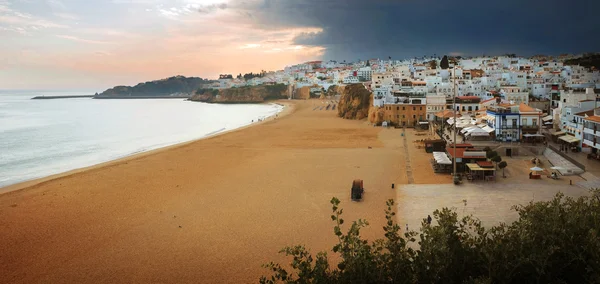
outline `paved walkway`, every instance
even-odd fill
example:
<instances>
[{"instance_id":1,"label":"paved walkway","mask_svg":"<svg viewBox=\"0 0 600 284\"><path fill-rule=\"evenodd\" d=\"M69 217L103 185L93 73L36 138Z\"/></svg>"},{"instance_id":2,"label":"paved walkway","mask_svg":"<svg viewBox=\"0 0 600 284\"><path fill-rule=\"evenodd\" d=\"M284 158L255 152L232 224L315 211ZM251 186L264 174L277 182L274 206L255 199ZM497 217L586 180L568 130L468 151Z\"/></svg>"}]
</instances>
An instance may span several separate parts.
<instances>
[{"instance_id":1,"label":"paved walkway","mask_svg":"<svg viewBox=\"0 0 600 284\"><path fill-rule=\"evenodd\" d=\"M404 145L405 154L406 170L409 184L413 184L414 182L414 177L413 177L411 161L410 162L409 146L407 141L407 137L405 129L404 129L402 133Z\"/></svg>"},{"instance_id":2,"label":"paved walkway","mask_svg":"<svg viewBox=\"0 0 600 284\"><path fill-rule=\"evenodd\" d=\"M549 148L544 149L544 156L556 167L561 167L565 170L557 170L563 175L577 175L585 172L580 168L560 155Z\"/></svg>"},{"instance_id":3,"label":"paved walkway","mask_svg":"<svg viewBox=\"0 0 600 284\"><path fill-rule=\"evenodd\" d=\"M486 227L499 224L501 222L511 222L517 219L519 215L511 207L517 204L524 204L532 201L551 200L559 190L566 195L576 197L589 194L587 189L578 186L560 185L553 185L535 186L535 184L510 184L502 183L470 184L466 183L458 186L452 184L434 185L404 185L399 188L397 194L397 220L403 229L408 223L409 229L418 231L422 220L429 215L433 216L433 211L444 207L455 208L460 217L471 214L479 218Z\"/></svg>"}]
</instances>

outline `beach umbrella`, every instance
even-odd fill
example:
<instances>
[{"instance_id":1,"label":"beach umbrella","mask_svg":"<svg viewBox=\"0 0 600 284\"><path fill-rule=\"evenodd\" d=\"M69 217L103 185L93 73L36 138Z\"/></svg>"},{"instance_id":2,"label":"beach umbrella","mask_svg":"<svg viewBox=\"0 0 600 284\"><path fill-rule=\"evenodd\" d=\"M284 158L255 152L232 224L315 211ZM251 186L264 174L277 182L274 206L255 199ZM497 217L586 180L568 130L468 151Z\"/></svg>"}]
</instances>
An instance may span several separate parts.
<instances>
[{"instance_id":1,"label":"beach umbrella","mask_svg":"<svg viewBox=\"0 0 600 284\"><path fill-rule=\"evenodd\" d=\"M531 171L537 171L535 172L541 171L545 170L544 169L536 166L537 167L530 168Z\"/></svg>"}]
</instances>

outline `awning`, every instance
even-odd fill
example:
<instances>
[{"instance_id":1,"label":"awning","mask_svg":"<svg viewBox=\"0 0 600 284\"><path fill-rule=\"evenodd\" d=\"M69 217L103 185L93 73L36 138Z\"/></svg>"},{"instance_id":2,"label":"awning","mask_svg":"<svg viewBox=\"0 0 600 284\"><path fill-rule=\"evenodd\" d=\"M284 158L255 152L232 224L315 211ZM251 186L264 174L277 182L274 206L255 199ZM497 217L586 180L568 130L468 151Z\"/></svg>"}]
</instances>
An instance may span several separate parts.
<instances>
[{"instance_id":1,"label":"awning","mask_svg":"<svg viewBox=\"0 0 600 284\"><path fill-rule=\"evenodd\" d=\"M478 127L474 126L471 126L463 128L460 132L463 133L469 132L473 129L475 129Z\"/></svg>"},{"instance_id":2,"label":"awning","mask_svg":"<svg viewBox=\"0 0 600 284\"><path fill-rule=\"evenodd\" d=\"M474 129L470 129L470 131L468 131L467 135L476 136L489 136L489 133L486 131L480 128L476 128Z\"/></svg>"},{"instance_id":3,"label":"awning","mask_svg":"<svg viewBox=\"0 0 600 284\"><path fill-rule=\"evenodd\" d=\"M569 135L563 135L565 136L561 136L559 139L564 141L568 143L573 143L578 142L581 140L573 136Z\"/></svg>"},{"instance_id":4,"label":"awning","mask_svg":"<svg viewBox=\"0 0 600 284\"><path fill-rule=\"evenodd\" d=\"M435 160L437 164L443 164L448 165L452 164L452 162L446 154L447 153L441 152L433 152L433 155Z\"/></svg>"},{"instance_id":5,"label":"awning","mask_svg":"<svg viewBox=\"0 0 600 284\"><path fill-rule=\"evenodd\" d=\"M486 131L488 133L494 132L495 130L494 128L487 126L483 127L482 130Z\"/></svg>"},{"instance_id":6,"label":"awning","mask_svg":"<svg viewBox=\"0 0 600 284\"><path fill-rule=\"evenodd\" d=\"M522 136L527 137L544 137L544 135L540 134L525 134Z\"/></svg>"},{"instance_id":7,"label":"awning","mask_svg":"<svg viewBox=\"0 0 600 284\"><path fill-rule=\"evenodd\" d=\"M469 170L474 171L495 171L495 169L493 168L483 168L478 165L475 163L468 163L466 164L469 169Z\"/></svg>"},{"instance_id":8,"label":"awning","mask_svg":"<svg viewBox=\"0 0 600 284\"><path fill-rule=\"evenodd\" d=\"M555 136L558 136L566 134L566 132L562 131L559 131L555 132L550 133Z\"/></svg>"},{"instance_id":9,"label":"awning","mask_svg":"<svg viewBox=\"0 0 600 284\"><path fill-rule=\"evenodd\" d=\"M541 119L545 122L548 121L553 120L553 119L552 115L548 115L544 117Z\"/></svg>"},{"instance_id":10,"label":"awning","mask_svg":"<svg viewBox=\"0 0 600 284\"><path fill-rule=\"evenodd\" d=\"M423 121L419 122L419 124L424 125L424 124L428 124L430 123L426 121Z\"/></svg>"}]
</instances>

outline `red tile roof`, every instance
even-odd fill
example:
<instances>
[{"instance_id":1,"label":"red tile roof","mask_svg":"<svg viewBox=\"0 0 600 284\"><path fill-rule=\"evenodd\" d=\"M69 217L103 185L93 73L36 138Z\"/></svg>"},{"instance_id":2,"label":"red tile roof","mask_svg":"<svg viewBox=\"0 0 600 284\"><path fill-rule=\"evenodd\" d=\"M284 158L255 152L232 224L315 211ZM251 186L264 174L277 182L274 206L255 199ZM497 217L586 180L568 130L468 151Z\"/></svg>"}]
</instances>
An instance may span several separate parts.
<instances>
[{"instance_id":1,"label":"red tile roof","mask_svg":"<svg viewBox=\"0 0 600 284\"><path fill-rule=\"evenodd\" d=\"M519 111L522 112L538 112L537 110L523 103L522 102L519 106Z\"/></svg>"},{"instance_id":2,"label":"red tile roof","mask_svg":"<svg viewBox=\"0 0 600 284\"><path fill-rule=\"evenodd\" d=\"M456 158L464 158L464 153L466 152L467 148L458 148L457 146L456 151ZM454 152L454 148L452 147L448 147L447 146L446 151L452 159ZM487 158L484 156L470 156L467 158Z\"/></svg>"},{"instance_id":3,"label":"red tile roof","mask_svg":"<svg viewBox=\"0 0 600 284\"><path fill-rule=\"evenodd\" d=\"M492 162L488 161L477 161L476 164L483 168L493 168L494 166Z\"/></svg>"}]
</instances>

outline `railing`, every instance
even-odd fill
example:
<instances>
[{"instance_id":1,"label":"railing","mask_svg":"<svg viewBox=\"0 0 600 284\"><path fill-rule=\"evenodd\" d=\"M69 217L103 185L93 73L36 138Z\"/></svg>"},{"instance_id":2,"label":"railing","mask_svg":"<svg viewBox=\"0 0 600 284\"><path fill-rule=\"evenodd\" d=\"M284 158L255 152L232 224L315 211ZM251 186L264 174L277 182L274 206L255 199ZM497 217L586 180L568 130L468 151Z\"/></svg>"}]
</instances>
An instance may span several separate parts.
<instances>
[{"instance_id":1,"label":"railing","mask_svg":"<svg viewBox=\"0 0 600 284\"><path fill-rule=\"evenodd\" d=\"M592 141L585 139L584 138L583 143L590 146L594 146L595 143Z\"/></svg>"},{"instance_id":2,"label":"railing","mask_svg":"<svg viewBox=\"0 0 600 284\"><path fill-rule=\"evenodd\" d=\"M524 130L535 130L539 129L539 126L535 125L523 125L520 127Z\"/></svg>"},{"instance_id":3,"label":"railing","mask_svg":"<svg viewBox=\"0 0 600 284\"><path fill-rule=\"evenodd\" d=\"M593 129L589 128L584 128L583 132L586 133L590 134L595 135L595 131Z\"/></svg>"}]
</instances>

